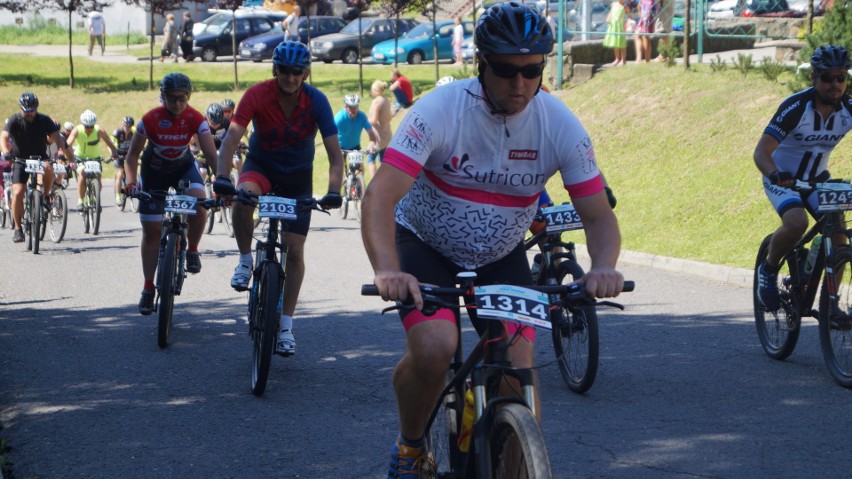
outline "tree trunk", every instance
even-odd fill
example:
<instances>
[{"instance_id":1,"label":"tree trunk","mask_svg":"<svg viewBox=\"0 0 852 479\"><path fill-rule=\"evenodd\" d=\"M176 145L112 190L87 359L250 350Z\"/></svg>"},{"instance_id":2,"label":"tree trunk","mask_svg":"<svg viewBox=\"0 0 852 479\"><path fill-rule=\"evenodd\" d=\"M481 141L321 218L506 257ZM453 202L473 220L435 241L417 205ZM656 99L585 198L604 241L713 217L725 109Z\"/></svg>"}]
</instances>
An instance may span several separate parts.
<instances>
[{"instance_id":1,"label":"tree trunk","mask_svg":"<svg viewBox=\"0 0 852 479\"><path fill-rule=\"evenodd\" d=\"M237 64L237 55L236 32L236 9L232 11L232 27L231 31L232 43L233 60L234 74L234 86L233 88L235 91L239 89L238 71Z\"/></svg>"},{"instance_id":2,"label":"tree trunk","mask_svg":"<svg viewBox=\"0 0 852 479\"><path fill-rule=\"evenodd\" d=\"M150 47L149 70L149 89L154 90L153 71L154 45L155 38L154 7L153 0L152 0L151 5L151 12L150 16L151 24L151 29L150 36L151 34Z\"/></svg>"},{"instance_id":3,"label":"tree trunk","mask_svg":"<svg viewBox=\"0 0 852 479\"><path fill-rule=\"evenodd\" d=\"M70 75L69 76L70 88L73 89L75 88L74 73L74 68L72 50L73 45L72 32L72 11L70 8L68 11L68 22L69 58Z\"/></svg>"}]
</instances>

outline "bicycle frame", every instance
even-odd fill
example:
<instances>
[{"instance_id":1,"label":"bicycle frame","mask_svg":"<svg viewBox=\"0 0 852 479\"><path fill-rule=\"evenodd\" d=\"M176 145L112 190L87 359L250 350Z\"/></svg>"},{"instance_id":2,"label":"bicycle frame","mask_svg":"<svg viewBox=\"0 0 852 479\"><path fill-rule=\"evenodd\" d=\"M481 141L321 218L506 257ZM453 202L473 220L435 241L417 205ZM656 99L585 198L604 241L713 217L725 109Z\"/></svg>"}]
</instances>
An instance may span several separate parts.
<instances>
[{"instance_id":1,"label":"bicycle frame","mask_svg":"<svg viewBox=\"0 0 852 479\"><path fill-rule=\"evenodd\" d=\"M572 242L562 242L562 232L547 233L545 228L524 240L524 246L525 250L529 250L535 246L541 244L541 271L545 271L547 274L539 274L536 283L538 285L555 284L555 278L553 277L552 270L558 260L566 260L577 261L576 257L575 244ZM565 250L561 252L555 253L554 250L560 247Z\"/></svg>"}]
</instances>

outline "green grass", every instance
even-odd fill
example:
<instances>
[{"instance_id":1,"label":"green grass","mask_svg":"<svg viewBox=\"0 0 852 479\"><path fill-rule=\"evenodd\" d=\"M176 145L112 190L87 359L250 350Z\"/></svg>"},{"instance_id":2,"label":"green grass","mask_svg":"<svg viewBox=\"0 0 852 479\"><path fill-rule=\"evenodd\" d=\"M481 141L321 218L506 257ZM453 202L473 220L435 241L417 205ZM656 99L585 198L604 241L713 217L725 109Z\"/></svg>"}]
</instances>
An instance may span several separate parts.
<instances>
[{"instance_id":1,"label":"green grass","mask_svg":"<svg viewBox=\"0 0 852 479\"><path fill-rule=\"evenodd\" d=\"M0 26L0 44L13 45L68 45L68 32L66 27L42 20L29 19L26 26L12 25ZM121 32L113 31L107 34L107 44L127 44L134 45L148 42L149 38L138 32ZM89 45L89 35L87 30L73 28L72 33L72 40L75 45Z\"/></svg>"},{"instance_id":2,"label":"green grass","mask_svg":"<svg viewBox=\"0 0 852 479\"><path fill-rule=\"evenodd\" d=\"M619 199L617 210L625 249L748 268L762 238L777 227L778 220L763 192L759 174L753 164L752 151L768 120L789 92L785 84L790 75L781 76L778 83L765 80L757 70L744 77L733 69L713 73L709 65L699 65L691 71L651 63L610 70L596 75L590 82L556 93L581 119L594 141L598 162ZM68 89L67 62L63 59L0 54L4 68L0 74L0 112L16 112L16 100L22 91L33 90L39 95L43 111L61 121L76 120L86 107L96 112L102 126L112 131L126 114L137 117L157 105L157 92L147 90L148 63L106 65L83 58L74 60L79 89ZM201 111L210 103L228 97L238 101L243 91L232 91L233 69L232 63L154 63L155 80L172 71L186 72L198 89L190 103ZM327 94L335 111L342 108L342 95L358 90L358 66L314 64L312 83ZM852 141L847 139L831 156L834 176L852 177ZM421 94L431 88L435 78L434 65L401 66ZM270 63L258 65L240 62L239 72L242 89L270 77ZM323 193L327 185L327 156L318 139L314 190ZM365 93L374 79L389 80L391 66L364 66ZM547 187L557 201L568 199L557 177ZM459 71L455 68L441 65L440 76ZM366 110L370 99L368 94L361 104Z\"/></svg>"}]
</instances>

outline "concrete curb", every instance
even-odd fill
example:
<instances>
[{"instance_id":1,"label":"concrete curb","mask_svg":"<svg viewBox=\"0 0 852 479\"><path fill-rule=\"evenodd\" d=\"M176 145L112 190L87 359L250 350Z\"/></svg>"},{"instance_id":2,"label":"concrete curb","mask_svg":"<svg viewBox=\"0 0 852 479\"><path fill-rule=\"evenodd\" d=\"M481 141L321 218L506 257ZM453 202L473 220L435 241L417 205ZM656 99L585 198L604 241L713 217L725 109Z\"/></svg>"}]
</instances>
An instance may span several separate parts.
<instances>
[{"instance_id":1,"label":"concrete curb","mask_svg":"<svg viewBox=\"0 0 852 479\"><path fill-rule=\"evenodd\" d=\"M754 271L750 269L738 268L682 259L625 250L622 250L618 261L637 266L645 266L666 271L689 274L743 288L752 288ZM586 246L582 244L576 244L577 254L588 258Z\"/></svg>"}]
</instances>

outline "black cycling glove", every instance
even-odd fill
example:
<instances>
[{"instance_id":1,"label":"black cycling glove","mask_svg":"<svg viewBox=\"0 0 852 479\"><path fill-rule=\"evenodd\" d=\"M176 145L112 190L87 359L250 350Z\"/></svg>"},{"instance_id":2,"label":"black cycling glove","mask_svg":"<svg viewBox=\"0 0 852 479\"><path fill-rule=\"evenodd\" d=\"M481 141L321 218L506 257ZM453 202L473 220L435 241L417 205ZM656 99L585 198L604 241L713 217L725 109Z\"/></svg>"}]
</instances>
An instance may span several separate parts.
<instances>
[{"instance_id":1,"label":"black cycling glove","mask_svg":"<svg viewBox=\"0 0 852 479\"><path fill-rule=\"evenodd\" d=\"M339 193L330 191L321 199L320 198L319 204L325 208L331 209L335 209L341 207L342 203L342 197Z\"/></svg>"},{"instance_id":2,"label":"black cycling glove","mask_svg":"<svg viewBox=\"0 0 852 479\"><path fill-rule=\"evenodd\" d=\"M214 192L218 195L233 195L236 191L230 179L226 176L217 176L215 181L213 184L213 188Z\"/></svg>"},{"instance_id":3,"label":"black cycling glove","mask_svg":"<svg viewBox=\"0 0 852 479\"><path fill-rule=\"evenodd\" d=\"M614 209L615 209L617 203L617 199L614 194L611 188L607 186L604 187L609 204L613 210Z\"/></svg>"},{"instance_id":4,"label":"black cycling glove","mask_svg":"<svg viewBox=\"0 0 852 479\"><path fill-rule=\"evenodd\" d=\"M782 182L792 180L794 179L793 175L789 172L780 170L776 170L769 175L769 178L772 184L777 185Z\"/></svg>"}]
</instances>

